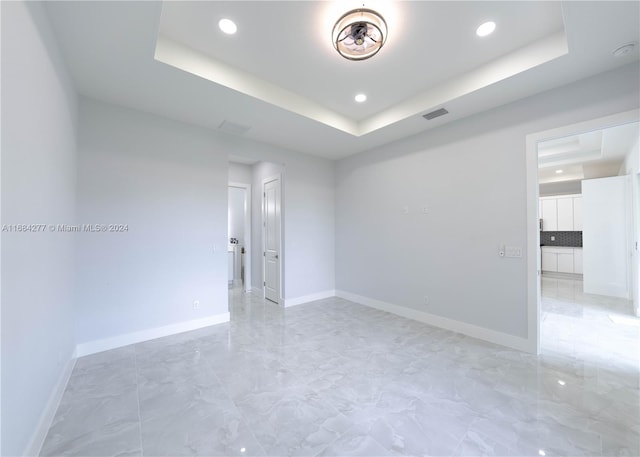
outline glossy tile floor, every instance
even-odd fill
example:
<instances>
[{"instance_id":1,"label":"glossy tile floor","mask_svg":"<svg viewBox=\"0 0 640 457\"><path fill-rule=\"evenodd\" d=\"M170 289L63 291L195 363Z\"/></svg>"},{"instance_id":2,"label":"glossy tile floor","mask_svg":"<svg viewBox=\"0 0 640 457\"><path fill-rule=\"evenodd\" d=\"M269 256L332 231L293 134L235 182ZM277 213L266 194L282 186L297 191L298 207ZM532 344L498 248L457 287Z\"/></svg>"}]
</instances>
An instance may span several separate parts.
<instances>
[{"instance_id":1,"label":"glossy tile floor","mask_svg":"<svg viewBox=\"0 0 640 457\"><path fill-rule=\"evenodd\" d=\"M236 290L232 292L232 321L226 324L131 346L79 359L43 448L42 455L179 456L269 455L274 456L356 455L373 456L400 455L488 455L517 456L640 455L639 327L616 325L607 317L611 313L630 314L629 302L581 294L581 282L543 278L544 312L542 328L544 351L538 358L368 308L340 299L328 299L284 310Z\"/></svg>"}]
</instances>

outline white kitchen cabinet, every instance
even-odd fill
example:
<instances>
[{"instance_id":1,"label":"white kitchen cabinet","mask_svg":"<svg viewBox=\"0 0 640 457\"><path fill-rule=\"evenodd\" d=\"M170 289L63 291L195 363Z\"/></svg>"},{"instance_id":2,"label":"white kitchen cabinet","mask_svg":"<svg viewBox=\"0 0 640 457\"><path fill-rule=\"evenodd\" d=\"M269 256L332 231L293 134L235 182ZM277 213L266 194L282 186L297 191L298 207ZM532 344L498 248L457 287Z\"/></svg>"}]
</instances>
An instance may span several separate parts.
<instances>
[{"instance_id":1,"label":"white kitchen cabinet","mask_svg":"<svg viewBox=\"0 0 640 457\"><path fill-rule=\"evenodd\" d=\"M583 274L583 252L582 248L574 248L574 273L579 274Z\"/></svg>"},{"instance_id":2,"label":"white kitchen cabinet","mask_svg":"<svg viewBox=\"0 0 640 457\"><path fill-rule=\"evenodd\" d=\"M557 231L557 201L554 197L553 199L542 199L542 207L541 216L543 224L542 231Z\"/></svg>"},{"instance_id":3,"label":"white kitchen cabinet","mask_svg":"<svg viewBox=\"0 0 640 457\"><path fill-rule=\"evenodd\" d=\"M557 198L556 202L557 208L557 231L574 231L573 200L572 196L566 198Z\"/></svg>"},{"instance_id":4,"label":"white kitchen cabinet","mask_svg":"<svg viewBox=\"0 0 640 457\"><path fill-rule=\"evenodd\" d=\"M541 253L542 271L547 272L571 273L578 274L582 274L582 248L543 246L541 248Z\"/></svg>"},{"instance_id":5,"label":"white kitchen cabinet","mask_svg":"<svg viewBox=\"0 0 640 457\"><path fill-rule=\"evenodd\" d=\"M573 197L573 231L583 231L582 224L582 197Z\"/></svg>"},{"instance_id":6,"label":"white kitchen cabinet","mask_svg":"<svg viewBox=\"0 0 640 457\"><path fill-rule=\"evenodd\" d=\"M558 272L557 271L558 266L557 261L557 254L554 252L549 252L543 248L542 249L541 263L542 261L542 271Z\"/></svg>"},{"instance_id":7,"label":"white kitchen cabinet","mask_svg":"<svg viewBox=\"0 0 640 457\"><path fill-rule=\"evenodd\" d=\"M546 197L540 198L539 205L539 214L542 221L542 231L582 231L582 197L579 195L566 195L568 196Z\"/></svg>"},{"instance_id":8,"label":"white kitchen cabinet","mask_svg":"<svg viewBox=\"0 0 640 457\"><path fill-rule=\"evenodd\" d=\"M569 250L571 251L557 253L557 272L566 273L574 273L574 255L573 250Z\"/></svg>"}]
</instances>

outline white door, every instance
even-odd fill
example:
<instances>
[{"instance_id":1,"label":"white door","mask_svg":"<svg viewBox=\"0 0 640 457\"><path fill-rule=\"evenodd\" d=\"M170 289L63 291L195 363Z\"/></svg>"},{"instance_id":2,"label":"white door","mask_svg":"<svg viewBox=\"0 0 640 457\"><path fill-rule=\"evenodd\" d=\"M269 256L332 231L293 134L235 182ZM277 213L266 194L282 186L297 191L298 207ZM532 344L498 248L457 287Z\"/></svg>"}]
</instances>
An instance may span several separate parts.
<instances>
[{"instance_id":1,"label":"white door","mask_svg":"<svg viewBox=\"0 0 640 457\"><path fill-rule=\"evenodd\" d=\"M281 192L280 179L276 178L264 182L263 188L264 246L264 276L265 298L279 304L280 292L280 230Z\"/></svg>"},{"instance_id":2,"label":"white door","mask_svg":"<svg viewBox=\"0 0 640 457\"><path fill-rule=\"evenodd\" d=\"M626 176L582 180L583 242L583 270L584 292L588 293L625 298L629 299L628 274L627 225L626 210L627 186Z\"/></svg>"},{"instance_id":3,"label":"white door","mask_svg":"<svg viewBox=\"0 0 640 457\"><path fill-rule=\"evenodd\" d=\"M635 191L632 195L635 200L634 211L634 224L635 226L634 233L631 239L633 240L632 249L632 270L633 300L636 316L640 317L640 254L639 250L640 232L640 174L635 175Z\"/></svg>"}]
</instances>

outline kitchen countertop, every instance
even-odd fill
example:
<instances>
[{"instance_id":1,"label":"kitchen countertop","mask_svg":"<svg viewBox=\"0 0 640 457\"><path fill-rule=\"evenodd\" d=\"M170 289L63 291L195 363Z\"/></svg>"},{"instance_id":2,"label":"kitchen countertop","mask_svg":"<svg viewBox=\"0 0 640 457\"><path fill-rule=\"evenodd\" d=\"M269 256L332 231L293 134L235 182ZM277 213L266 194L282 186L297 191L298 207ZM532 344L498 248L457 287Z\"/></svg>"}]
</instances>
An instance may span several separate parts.
<instances>
[{"instance_id":1,"label":"kitchen countertop","mask_svg":"<svg viewBox=\"0 0 640 457\"><path fill-rule=\"evenodd\" d=\"M568 246L552 245L548 245L540 244L540 247L560 248L568 248L577 249L581 249L584 247L582 246Z\"/></svg>"}]
</instances>

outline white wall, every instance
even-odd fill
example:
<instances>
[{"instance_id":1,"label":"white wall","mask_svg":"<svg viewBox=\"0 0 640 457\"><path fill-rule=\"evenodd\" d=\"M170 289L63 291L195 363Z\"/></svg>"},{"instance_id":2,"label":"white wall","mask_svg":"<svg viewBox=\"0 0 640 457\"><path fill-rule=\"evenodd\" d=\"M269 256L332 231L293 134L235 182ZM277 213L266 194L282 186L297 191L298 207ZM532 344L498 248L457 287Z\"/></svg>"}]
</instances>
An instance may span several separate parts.
<instances>
[{"instance_id":1,"label":"white wall","mask_svg":"<svg viewBox=\"0 0 640 457\"><path fill-rule=\"evenodd\" d=\"M550 183L544 183L539 185L539 195L541 196L569 195L581 193L581 180L575 181L569 181Z\"/></svg>"},{"instance_id":2,"label":"white wall","mask_svg":"<svg viewBox=\"0 0 640 457\"><path fill-rule=\"evenodd\" d=\"M77 100L41 3L2 2L2 165L2 224L73 224L75 220L75 190ZM50 232L37 233L2 233L2 411L2 455L21 455L25 452L38 452L43 436L36 433L45 431L56 405L56 394L64 387L75 345L73 328L74 234Z\"/></svg>"},{"instance_id":3,"label":"white wall","mask_svg":"<svg viewBox=\"0 0 640 457\"><path fill-rule=\"evenodd\" d=\"M519 338L528 338L526 244L527 240L525 138L528 134L632 109L638 107L638 68L635 64L520 101L339 161L337 168L336 215L336 288L349 293L464 323ZM523 247L523 258L510 259L498 257L500 245ZM429 296L429 305L424 304L424 296ZM409 214L402 214L406 205Z\"/></svg>"},{"instance_id":4,"label":"white wall","mask_svg":"<svg viewBox=\"0 0 640 457\"><path fill-rule=\"evenodd\" d=\"M228 154L271 158L287 165L287 187L290 182L298 197L285 196L286 214L284 223L287 231L299 235L289 237L285 243L287 262L285 272L289 284L296 284L284 292L295 297L333 288L334 274L333 251L333 165L329 161L291 152L238 137L219 133L96 101L82 98L80 108L78 213L81 223L119 223L130 225L128 233L83 234L79 237L77 334L79 343L115 337L227 312L227 224ZM307 211L312 212L318 220L318 226L309 227ZM201 301L198 310L191 307L194 300Z\"/></svg>"},{"instance_id":5,"label":"white wall","mask_svg":"<svg viewBox=\"0 0 640 457\"><path fill-rule=\"evenodd\" d=\"M238 163L230 162L228 171L229 175L229 182L248 184L252 184L252 166Z\"/></svg>"},{"instance_id":6,"label":"white wall","mask_svg":"<svg viewBox=\"0 0 640 457\"><path fill-rule=\"evenodd\" d=\"M77 277L78 283L77 332L78 343L83 343L227 313L227 154L215 143L215 135L199 128L82 98L80 105L78 216L81 223L126 224L129 231L122 233L83 233L79 235ZM197 299L200 304L196 310L192 305Z\"/></svg>"},{"instance_id":7,"label":"white wall","mask_svg":"<svg viewBox=\"0 0 640 457\"><path fill-rule=\"evenodd\" d=\"M252 240L253 249L252 266L252 282L254 288L262 288L262 250L261 203L262 179L280 173L282 177L283 251L283 277L284 298L290 300L334 291L335 287L335 246L334 242L335 230L335 209L334 162L303 154L263 147L259 150L247 151L244 155L264 159L253 165Z\"/></svg>"}]
</instances>

